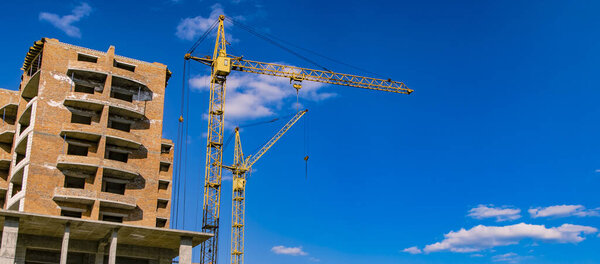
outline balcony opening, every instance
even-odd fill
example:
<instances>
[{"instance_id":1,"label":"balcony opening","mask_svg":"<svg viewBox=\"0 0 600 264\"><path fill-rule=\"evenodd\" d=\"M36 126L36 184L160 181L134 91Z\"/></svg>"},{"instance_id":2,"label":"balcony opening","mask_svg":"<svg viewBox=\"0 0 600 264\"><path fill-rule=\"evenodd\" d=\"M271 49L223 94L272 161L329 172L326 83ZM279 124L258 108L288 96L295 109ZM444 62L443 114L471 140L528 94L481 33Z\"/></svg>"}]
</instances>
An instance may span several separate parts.
<instances>
[{"instance_id":1,"label":"balcony opening","mask_svg":"<svg viewBox=\"0 0 600 264\"><path fill-rule=\"evenodd\" d=\"M90 55L78 53L77 61L82 61L94 63L97 63L98 59L99 58L91 55Z\"/></svg>"},{"instance_id":2,"label":"balcony opening","mask_svg":"<svg viewBox=\"0 0 600 264\"><path fill-rule=\"evenodd\" d=\"M93 94L97 92L102 93L106 79L107 75L105 74L96 72L79 70L68 70L67 75L72 81L72 85L71 90L75 92Z\"/></svg>"},{"instance_id":3,"label":"balcony opening","mask_svg":"<svg viewBox=\"0 0 600 264\"><path fill-rule=\"evenodd\" d=\"M2 115L2 123L0 126L0 128L6 128L6 125L14 125L16 121L17 112L18 106L17 104L13 104L9 103L5 105L0 107L0 115Z\"/></svg>"},{"instance_id":4,"label":"balcony opening","mask_svg":"<svg viewBox=\"0 0 600 264\"><path fill-rule=\"evenodd\" d=\"M144 84L117 76L113 76L112 79L111 93L111 97L129 102L138 101L151 101L153 97L152 91L147 88Z\"/></svg>"},{"instance_id":5,"label":"balcony opening","mask_svg":"<svg viewBox=\"0 0 600 264\"><path fill-rule=\"evenodd\" d=\"M26 156L25 154L21 154L17 153L16 160L16 164L19 164Z\"/></svg>"},{"instance_id":6,"label":"balcony opening","mask_svg":"<svg viewBox=\"0 0 600 264\"><path fill-rule=\"evenodd\" d=\"M157 208L167 208L168 202L168 200L157 200Z\"/></svg>"},{"instance_id":7,"label":"balcony opening","mask_svg":"<svg viewBox=\"0 0 600 264\"><path fill-rule=\"evenodd\" d=\"M4 180L5 181L7 181L9 172L9 169L7 168L0 168L0 178ZM0 198L2 198L2 195L0 195ZM1 206L0 208L2 208Z\"/></svg>"},{"instance_id":8,"label":"balcony opening","mask_svg":"<svg viewBox=\"0 0 600 264\"><path fill-rule=\"evenodd\" d=\"M167 163L160 162L162 163L160 163L160 167L159 171L164 172L168 172L169 170L170 165Z\"/></svg>"},{"instance_id":9,"label":"balcony opening","mask_svg":"<svg viewBox=\"0 0 600 264\"><path fill-rule=\"evenodd\" d=\"M127 181L121 179L117 179L113 178L103 177L102 187L102 191L105 192L123 195L125 194L126 185Z\"/></svg>"},{"instance_id":10,"label":"balcony opening","mask_svg":"<svg viewBox=\"0 0 600 264\"><path fill-rule=\"evenodd\" d=\"M160 228L164 228L166 225L167 219L157 218L156 221L156 227Z\"/></svg>"},{"instance_id":11,"label":"balcony opening","mask_svg":"<svg viewBox=\"0 0 600 264\"><path fill-rule=\"evenodd\" d=\"M127 132L130 132L131 126L131 124L114 120L110 120L109 118L108 127L111 128Z\"/></svg>"},{"instance_id":12,"label":"balcony opening","mask_svg":"<svg viewBox=\"0 0 600 264\"><path fill-rule=\"evenodd\" d=\"M160 190L167 190L169 185L169 182L165 181L159 181L158 188Z\"/></svg>"},{"instance_id":13,"label":"balcony opening","mask_svg":"<svg viewBox=\"0 0 600 264\"><path fill-rule=\"evenodd\" d=\"M82 212L80 211L73 211L62 209L61 212L61 216L76 218L82 218Z\"/></svg>"},{"instance_id":14,"label":"balcony opening","mask_svg":"<svg viewBox=\"0 0 600 264\"><path fill-rule=\"evenodd\" d=\"M116 216L112 215L102 214L102 221L112 222L121 223L123 222L123 217L121 216Z\"/></svg>"},{"instance_id":15,"label":"balcony opening","mask_svg":"<svg viewBox=\"0 0 600 264\"><path fill-rule=\"evenodd\" d=\"M80 84L75 84L74 89L75 92L91 94L94 94L95 90L94 91L94 87L92 87Z\"/></svg>"},{"instance_id":16,"label":"balcony opening","mask_svg":"<svg viewBox=\"0 0 600 264\"><path fill-rule=\"evenodd\" d=\"M74 113L72 113L71 122L72 123L76 123L90 125L92 120L92 117L90 116L85 116Z\"/></svg>"},{"instance_id":17,"label":"balcony opening","mask_svg":"<svg viewBox=\"0 0 600 264\"><path fill-rule=\"evenodd\" d=\"M121 62L114 60L113 65L115 67L123 69L128 71L135 72L135 70L136 66L134 65Z\"/></svg>"},{"instance_id":18,"label":"balcony opening","mask_svg":"<svg viewBox=\"0 0 600 264\"><path fill-rule=\"evenodd\" d=\"M111 91L111 97L114 98L122 100L129 102L133 102L133 95L131 94L127 94L114 91Z\"/></svg>"},{"instance_id":19,"label":"balcony opening","mask_svg":"<svg viewBox=\"0 0 600 264\"><path fill-rule=\"evenodd\" d=\"M111 128L127 132L131 132L131 127L135 124L135 120L129 119L131 118L124 117L120 115L113 114L109 112L108 123L108 127Z\"/></svg>"},{"instance_id":20,"label":"balcony opening","mask_svg":"<svg viewBox=\"0 0 600 264\"><path fill-rule=\"evenodd\" d=\"M15 166L17 166L21 161L27 157L27 146L29 135L28 136L21 140L17 146L15 148L16 158L15 162Z\"/></svg>"},{"instance_id":21,"label":"balcony opening","mask_svg":"<svg viewBox=\"0 0 600 264\"><path fill-rule=\"evenodd\" d=\"M75 123L82 124L91 125L93 119L100 115L99 111L98 111L71 106L66 106L67 108L71 113L71 123Z\"/></svg>"},{"instance_id":22,"label":"balcony opening","mask_svg":"<svg viewBox=\"0 0 600 264\"><path fill-rule=\"evenodd\" d=\"M65 177L64 186L65 188L69 188L84 189L85 185L85 178L66 176Z\"/></svg>"},{"instance_id":23,"label":"balcony opening","mask_svg":"<svg viewBox=\"0 0 600 264\"><path fill-rule=\"evenodd\" d=\"M88 154L89 146L77 145L72 143L68 143L68 147L67 152L68 155L87 156Z\"/></svg>"},{"instance_id":24,"label":"balcony opening","mask_svg":"<svg viewBox=\"0 0 600 264\"><path fill-rule=\"evenodd\" d=\"M162 144L161 147L161 154L166 154L170 153L171 149L171 146L169 145Z\"/></svg>"},{"instance_id":25,"label":"balcony opening","mask_svg":"<svg viewBox=\"0 0 600 264\"><path fill-rule=\"evenodd\" d=\"M30 125L32 109L33 105L29 105L31 106L25 110L19 119L19 135L23 133Z\"/></svg>"},{"instance_id":26,"label":"balcony opening","mask_svg":"<svg viewBox=\"0 0 600 264\"><path fill-rule=\"evenodd\" d=\"M127 163L129 156L129 152L125 151L118 147L117 146L107 145L105 157L107 159L119 161Z\"/></svg>"},{"instance_id":27,"label":"balcony opening","mask_svg":"<svg viewBox=\"0 0 600 264\"><path fill-rule=\"evenodd\" d=\"M13 183L12 184L12 190L11 197L15 196L18 193L22 190L22 186L21 184Z\"/></svg>"}]
</instances>

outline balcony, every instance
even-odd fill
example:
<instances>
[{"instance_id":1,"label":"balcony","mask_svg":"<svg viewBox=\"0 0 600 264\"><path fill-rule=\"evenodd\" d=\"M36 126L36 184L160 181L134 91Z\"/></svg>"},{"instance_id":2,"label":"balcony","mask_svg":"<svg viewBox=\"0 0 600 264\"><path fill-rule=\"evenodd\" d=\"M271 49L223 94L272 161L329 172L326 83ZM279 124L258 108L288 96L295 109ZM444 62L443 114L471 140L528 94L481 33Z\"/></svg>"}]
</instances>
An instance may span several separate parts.
<instances>
[{"instance_id":1,"label":"balcony","mask_svg":"<svg viewBox=\"0 0 600 264\"><path fill-rule=\"evenodd\" d=\"M22 190L20 191L9 198L6 204L6 208L9 210L19 210L21 209L19 204L21 199L25 196L25 190Z\"/></svg>"},{"instance_id":2,"label":"balcony","mask_svg":"<svg viewBox=\"0 0 600 264\"><path fill-rule=\"evenodd\" d=\"M5 124L0 125L0 143L12 144L14 138L15 130L15 125L8 124L4 123Z\"/></svg>"},{"instance_id":3,"label":"balcony","mask_svg":"<svg viewBox=\"0 0 600 264\"><path fill-rule=\"evenodd\" d=\"M135 73L135 71L131 71L117 67L112 67L113 76L117 76L119 78L130 80L137 83L144 84L148 82L146 77L143 76L138 73Z\"/></svg>"},{"instance_id":4,"label":"balcony","mask_svg":"<svg viewBox=\"0 0 600 264\"><path fill-rule=\"evenodd\" d=\"M39 87L39 83L41 71L37 71L28 81L26 85L23 88L21 92L21 96L27 100L29 100L37 96L38 94Z\"/></svg>"},{"instance_id":5,"label":"balcony","mask_svg":"<svg viewBox=\"0 0 600 264\"><path fill-rule=\"evenodd\" d=\"M62 155L58 159L57 164L57 168L61 170L78 171L88 174L95 175L100 163L100 159L95 157L63 155Z\"/></svg>"},{"instance_id":6,"label":"balcony","mask_svg":"<svg viewBox=\"0 0 600 264\"><path fill-rule=\"evenodd\" d=\"M91 205L95 202L96 198L96 192L94 191L81 189L71 188L57 187L54 189L53 200L56 202L66 202L82 204L87 205Z\"/></svg>"},{"instance_id":7,"label":"balcony","mask_svg":"<svg viewBox=\"0 0 600 264\"><path fill-rule=\"evenodd\" d=\"M135 209L137 205L136 204L135 197L105 192L100 192L98 195L98 199L100 202L100 206L104 207L108 207L120 209L126 209L128 210Z\"/></svg>"},{"instance_id":8,"label":"balcony","mask_svg":"<svg viewBox=\"0 0 600 264\"><path fill-rule=\"evenodd\" d=\"M59 136L64 137L77 139L94 142L98 142L102 135L101 131L96 127L88 125L83 124L67 123L63 123L61 132Z\"/></svg>"},{"instance_id":9,"label":"balcony","mask_svg":"<svg viewBox=\"0 0 600 264\"><path fill-rule=\"evenodd\" d=\"M139 139L138 137L132 134L112 129L109 129L109 134L106 135L106 142L108 145L112 145L121 147L133 150L136 150L140 148L142 144L138 141Z\"/></svg>"},{"instance_id":10,"label":"balcony","mask_svg":"<svg viewBox=\"0 0 600 264\"><path fill-rule=\"evenodd\" d=\"M103 68L104 64L91 63L88 61L78 61L70 60L68 65L69 71L91 72L93 72L106 75L107 74L105 70Z\"/></svg>"},{"instance_id":11,"label":"balcony","mask_svg":"<svg viewBox=\"0 0 600 264\"><path fill-rule=\"evenodd\" d=\"M71 68L67 71L67 75L71 80L71 91L73 92L94 95L92 94L98 93L102 93L105 85L106 79L108 75L106 72L95 69L90 68L86 69L75 69Z\"/></svg>"},{"instance_id":12,"label":"balcony","mask_svg":"<svg viewBox=\"0 0 600 264\"><path fill-rule=\"evenodd\" d=\"M120 100L119 99L109 98L109 101L106 103L110 106L109 110L110 114L118 115L128 117L134 119L140 120L145 118L145 107L141 106L138 106L133 103Z\"/></svg>"},{"instance_id":13,"label":"balcony","mask_svg":"<svg viewBox=\"0 0 600 264\"><path fill-rule=\"evenodd\" d=\"M103 108L105 103L101 96L102 95L95 95L82 93L72 92L64 99L64 105L67 106L83 109L86 109L94 111L101 111Z\"/></svg>"},{"instance_id":14,"label":"balcony","mask_svg":"<svg viewBox=\"0 0 600 264\"><path fill-rule=\"evenodd\" d=\"M18 103L14 102L10 102L2 106L0 106L0 115L2 115L4 119L3 121L6 123L10 124L14 124L14 123L16 119L18 108Z\"/></svg>"},{"instance_id":15,"label":"balcony","mask_svg":"<svg viewBox=\"0 0 600 264\"><path fill-rule=\"evenodd\" d=\"M65 202L82 204L87 205L92 205L96 201L100 201L100 206L114 208L130 210L136 208L136 200L134 197L104 192L98 192L90 190L71 188L57 187L54 189L53 200L56 202Z\"/></svg>"},{"instance_id":16,"label":"balcony","mask_svg":"<svg viewBox=\"0 0 600 264\"><path fill-rule=\"evenodd\" d=\"M114 177L129 180L131 180L138 176L139 176L138 168L131 164L113 160L108 159L104 159L102 165L104 172Z\"/></svg>"},{"instance_id":17,"label":"balcony","mask_svg":"<svg viewBox=\"0 0 600 264\"><path fill-rule=\"evenodd\" d=\"M12 169L12 173L13 172L10 179L10 182L20 184L24 183L23 182L23 177L25 173L26 166L30 164L29 159L28 159L18 163L17 166Z\"/></svg>"}]
</instances>

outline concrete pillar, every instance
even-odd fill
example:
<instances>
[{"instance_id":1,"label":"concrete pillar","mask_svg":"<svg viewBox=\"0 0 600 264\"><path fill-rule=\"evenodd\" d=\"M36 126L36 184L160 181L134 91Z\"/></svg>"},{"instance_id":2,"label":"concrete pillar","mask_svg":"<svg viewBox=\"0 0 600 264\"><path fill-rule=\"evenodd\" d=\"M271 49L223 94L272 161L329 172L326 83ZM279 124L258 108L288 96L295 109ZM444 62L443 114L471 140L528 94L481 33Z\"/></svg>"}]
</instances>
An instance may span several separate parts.
<instances>
[{"instance_id":1,"label":"concrete pillar","mask_svg":"<svg viewBox=\"0 0 600 264\"><path fill-rule=\"evenodd\" d=\"M183 236L185 237L181 237L180 241L179 258L179 264L191 264L192 262L192 239L191 237L187 237Z\"/></svg>"},{"instance_id":2,"label":"concrete pillar","mask_svg":"<svg viewBox=\"0 0 600 264\"><path fill-rule=\"evenodd\" d=\"M106 244L106 242L99 242L96 255L95 258L95 264L103 264L104 262L104 256Z\"/></svg>"},{"instance_id":3,"label":"concrete pillar","mask_svg":"<svg viewBox=\"0 0 600 264\"><path fill-rule=\"evenodd\" d=\"M70 229L70 223L66 223L65 226L63 238L62 242L60 260L60 264L67 264L68 249L69 245Z\"/></svg>"},{"instance_id":4,"label":"concrete pillar","mask_svg":"<svg viewBox=\"0 0 600 264\"><path fill-rule=\"evenodd\" d=\"M26 251L26 247L24 246L18 245L17 248L16 253L16 257L15 264L25 264Z\"/></svg>"},{"instance_id":5,"label":"concrete pillar","mask_svg":"<svg viewBox=\"0 0 600 264\"><path fill-rule=\"evenodd\" d=\"M117 241L118 230L114 229L112 232L110 239L110 243L108 264L116 264L117 243Z\"/></svg>"},{"instance_id":6,"label":"concrete pillar","mask_svg":"<svg viewBox=\"0 0 600 264\"><path fill-rule=\"evenodd\" d=\"M4 226L2 234L2 238L0 248L0 264L15 264L16 260L17 243L19 227L19 218L11 217L7 216L4 220Z\"/></svg>"}]
</instances>

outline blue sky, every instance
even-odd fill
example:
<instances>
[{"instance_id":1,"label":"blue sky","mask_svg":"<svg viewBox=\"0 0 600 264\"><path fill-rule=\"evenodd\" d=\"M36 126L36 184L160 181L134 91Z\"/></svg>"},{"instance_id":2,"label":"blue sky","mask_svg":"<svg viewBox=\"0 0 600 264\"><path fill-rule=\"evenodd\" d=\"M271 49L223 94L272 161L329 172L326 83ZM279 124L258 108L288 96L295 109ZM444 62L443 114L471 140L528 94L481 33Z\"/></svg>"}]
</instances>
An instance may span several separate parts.
<instances>
[{"instance_id":1,"label":"blue sky","mask_svg":"<svg viewBox=\"0 0 600 264\"><path fill-rule=\"evenodd\" d=\"M2 55L0 88L17 89L23 57L32 42L44 36L103 51L115 44L117 54L168 65L174 74L167 87L164 136L176 140L181 95L183 55L215 16L222 12L271 35L344 62L405 83L416 92L408 96L326 85L305 83L298 101L310 110L305 123L301 120L258 164L247 185L246 263L600 263L599 211L598 190L600 183L600 122L598 62L600 58L599 4L593 1L467 1L451 3L444 1L257 1L246 0L215 2L198 0L123 2L34 1L4 1L0 10ZM229 89L226 122L229 129L234 126L293 113L296 94L287 81L233 72L228 79ZM206 122L202 117L207 108L206 66L192 63L185 196L181 191L178 227L198 231L200 213L195 210L202 193ZM256 60L315 67L235 27L227 27L233 54ZM281 126L282 122L242 130L242 140L247 154L266 140ZM224 181L220 261L228 262L231 182ZM304 54L335 71L370 75L341 64ZM197 55L210 54L211 37L197 49ZM303 159L307 143L310 157L307 176ZM229 164L232 159L231 147L223 160Z\"/></svg>"}]
</instances>

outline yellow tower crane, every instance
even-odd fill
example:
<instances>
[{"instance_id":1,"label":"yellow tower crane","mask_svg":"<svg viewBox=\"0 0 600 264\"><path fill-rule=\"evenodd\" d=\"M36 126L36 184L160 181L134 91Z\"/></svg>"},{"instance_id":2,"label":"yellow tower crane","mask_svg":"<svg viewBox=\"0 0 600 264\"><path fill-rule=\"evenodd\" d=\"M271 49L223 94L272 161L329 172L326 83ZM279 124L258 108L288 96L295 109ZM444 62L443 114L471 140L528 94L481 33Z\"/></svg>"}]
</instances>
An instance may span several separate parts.
<instances>
[{"instance_id":1,"label":"yellow tower crane","mask_svg":"<svg viewBox=\"0 0 600 264\"><path fill-rule=\"evenodd\" d=\"M290 120L259 150L255 154L244 157L239 132L239 128L235 128L235 138L234 161L233 165L229 166L223 165L222 167L230 170L233 174L232 211L231 247L231 263L242 264L244 257L244 237L245 215L245 188L247 176L246 174L251 171L253 165L281 138L308 110L300 111Z\"/></svg>"},{"instance_id":2,"label":"yellow tower crane","mask_svg":"<svg viewBox=\"0 0 600 264\"><path fill-rule=\"evenodd\" d=\"M220 212L220 202L223 146L224 118L224 107L226 91L226 78L232 70L289 78L295 89L301 89L301 82L305 80L339 85L404 94L410 94L413 90L409 89L401 82L339 73L323 70L317 70L292 66L248 60L228 55L226 51L227 42L225 38L224 23L226 17L222 14L218 20L217 32L213 55L204 57L196 57L189 53L184 56L186 60L194 60L211 67L210 93L208 117L207 150L206 159L203 208L202 231L213 234L213 236L201 245L201 255L200 264L217 264L218 235Z\"/></svg>"}]
</instances>

